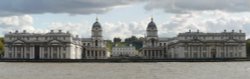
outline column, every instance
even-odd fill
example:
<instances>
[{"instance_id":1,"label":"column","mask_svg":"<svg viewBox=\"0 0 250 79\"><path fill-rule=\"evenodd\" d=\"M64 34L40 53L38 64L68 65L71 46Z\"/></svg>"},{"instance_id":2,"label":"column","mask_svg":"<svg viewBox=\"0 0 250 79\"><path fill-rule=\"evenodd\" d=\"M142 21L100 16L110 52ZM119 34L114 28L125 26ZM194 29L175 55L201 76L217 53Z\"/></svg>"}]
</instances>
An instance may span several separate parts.
<instances>
[{"instance_id":1,"label":"column","mask_svg":"<svg viewBox=\"0 0 250 79\"><path fill-rule=\"evenodd\" d=\"M42 59L43 59L43 56L42 51L43 47L41 45L39 48L39 58Z\"/></svg>"},{"instance_id":2,"label":"column","mask_svg":"<svg viewBox=\"0 0 250 79\"><path fill-rule=\"evenodd\" d=\"M57 46L57 59L60 59L60 46Z\"/></svg>"},{"instance_id":3,"label":"column","mask_svg":"<svg viewBox=\"0 0 250 79\"><path fill-rule=\"evenodd\" d=\"M52 46L48 46L49 51L48 52L48 59L51 59L52 57L51 53L53 52L51 50Z\"/></svg>"}]
</instances>

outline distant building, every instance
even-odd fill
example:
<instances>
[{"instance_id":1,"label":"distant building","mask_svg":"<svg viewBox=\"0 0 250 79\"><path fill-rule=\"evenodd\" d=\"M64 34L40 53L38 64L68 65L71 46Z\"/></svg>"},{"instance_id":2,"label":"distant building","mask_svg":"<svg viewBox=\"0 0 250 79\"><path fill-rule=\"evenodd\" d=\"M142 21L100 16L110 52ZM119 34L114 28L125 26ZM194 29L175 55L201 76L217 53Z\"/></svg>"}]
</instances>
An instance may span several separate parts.
<instances>
[{"instance_id":1,"label":"distant building","mask_svg":"<svg viewBox=\"0 0 250 79\"><path fill-rule=\"evenodd\" d=\"M242 31L236 32L233 29L231 32L227 32L225 29L224 32L218 33L203 33L198 31L196 32L191 32L191 30L188 32L184 33L180 33L177 38L178 40L178 42L173 43L169 44L166 50L173 55L175 55L174 58L245 58L246 56L246 37L245 33L242 33Z\"/></svg>"},{"instance_id":2,"label":"distant building","mask_svg":"<svg viewBox=\"0 0 250 79\"><path fill-rule=\"evenodd\" d=\"M116 46L112 48L112 55L111 53L112 57L129 57L138 56L138 52L135 47L130 44L130 46Z\"/></svg>"},{"instance_id":3,"label":"distant building","mask_svg":"<svg viewBox=\"0 0 250 79\"><path fill-rule=\"evenodd\" d=\"M68 31L67 33L63 32L60 29L58 32L54 32L52 29L50 32L46 33L29 33L24 30L25 31L21 32L16 31L13 33L11 33L5 34L4 41L5 39L5 51L4 58L19 59L80 59L81 57L82 44L80 39L76 37L73 37Z\"/></svg>"},{"instance_id":4,"label":"distant building","mask_svg":"<svg viewBox=\"0 0 250 79\"><path fill-rule=\"evenodd\" d=\"M109 57L110 57L110 52L108 52L106 47L106 43L102 36L102 29L101 25L98 21L98 19L95 20L97 21L93 24L92 29L91 38L82 38L83 47L83 51L82 58L85 59L105 59Z\"/></svg>"}]
</instances>

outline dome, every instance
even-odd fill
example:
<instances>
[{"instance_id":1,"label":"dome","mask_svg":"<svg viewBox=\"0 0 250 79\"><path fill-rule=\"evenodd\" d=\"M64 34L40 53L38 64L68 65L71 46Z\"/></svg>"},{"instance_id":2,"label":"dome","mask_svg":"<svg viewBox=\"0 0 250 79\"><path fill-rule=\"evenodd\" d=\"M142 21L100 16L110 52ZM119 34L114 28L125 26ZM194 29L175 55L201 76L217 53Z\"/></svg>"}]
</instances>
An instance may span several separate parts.
<instances>
[{"instance_id":1,"label":"dome","mask_svg":"<svg viewBox=\"0 0 250 79\"><path fill-rule=\"evenodd\" d=\"M152 29L152 28L157 29L156 24L153 22L153 18L151 18L151 22L148 24L147 29L147 30Z\"/></svg>"},{"instance_id":2,"label":"dome","mask_svg":"<svg viewBox=\"0 0 250 79\"><path fill-rule=\"evenodd\" d=\"M93 28L101 28L101 26L99 22L97 21L93 24Z\"/></svg>"},{"instance_id":3,"label":"dome","mask_svg":"<svg viewBox=\"0 0 250 79\"><path fill-rule=\"evenodd\" d=\"M97 28L101 28L101 26L99 22L98 23L98 18L96 18L96 21L93 25L92 29Z\"/></svg>"}]
</instances>

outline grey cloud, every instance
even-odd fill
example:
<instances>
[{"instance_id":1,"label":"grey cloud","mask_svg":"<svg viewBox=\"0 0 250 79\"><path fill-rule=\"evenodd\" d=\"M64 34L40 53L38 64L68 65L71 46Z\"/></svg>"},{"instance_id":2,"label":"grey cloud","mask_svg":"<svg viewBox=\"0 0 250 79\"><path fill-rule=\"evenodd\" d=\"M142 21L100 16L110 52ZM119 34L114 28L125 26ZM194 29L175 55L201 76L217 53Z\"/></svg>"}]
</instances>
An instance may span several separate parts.
<instances>
[{"instance_id":1,"label":"grey cloud","mask_svg":"<svg viewBox=\"0 0 250 79\"><path fill-rule=\"evenodd\" d=\"M32 14L51 13L59 13L78 14L90 14L94 13L99 14L97 13L102 13L106 12L110 10L114 7L117 6L130 4L136 2L140 0L1 0L0 5L0 16L8 16L15 15L28 14Z\"/></svg>"},{"instance_id":2,"label":"grey cloud","mask_svg":"<svg viewBox=\"0 0 250 79\"><path fill-rule=\"evenodd\" d=\"M162 9L166 12L173 13L186 13L192 11L196 11L213 10L219 10L231 12L243 12L250 11L250 1L248 0L156 0L150 0L148 4L146 5L145 9L149 10L156 9Z\"/></svg>"}]
</instances>

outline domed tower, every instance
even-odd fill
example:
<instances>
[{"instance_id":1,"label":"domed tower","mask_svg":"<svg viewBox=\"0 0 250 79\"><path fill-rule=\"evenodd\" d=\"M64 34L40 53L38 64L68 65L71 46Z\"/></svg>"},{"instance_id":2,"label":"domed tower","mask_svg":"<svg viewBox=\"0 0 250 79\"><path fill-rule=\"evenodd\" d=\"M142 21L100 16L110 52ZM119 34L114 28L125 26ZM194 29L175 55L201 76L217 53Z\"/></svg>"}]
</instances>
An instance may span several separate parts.
<instances>
[{"instance_id":1,"label":"domed tower","mask_svg":"<svg viewBox=\"0 0 250 79\"><path fill-rule=\"evenodd\" d=\"M102 28L99 22L98 23L98 18L96 18L96 22L93 24L92 29L92 36L91 34L92 40L92 46L95 47L102 47Z\"/></svg>"},{"instance_id":2,"label":"domed tower","mask_svg":"<svg viewBox=\"0 0 250 79\"><path fill-rule=\"evenodd\" d=\"M146 36L146 40L145 43L146 41L146 46L152 47L156 47L158 44L158 32L157 27L153 20L153 18L151 18L151 21L148 25L146 30L147 34Z\"/></svg>"}]
</instances>

